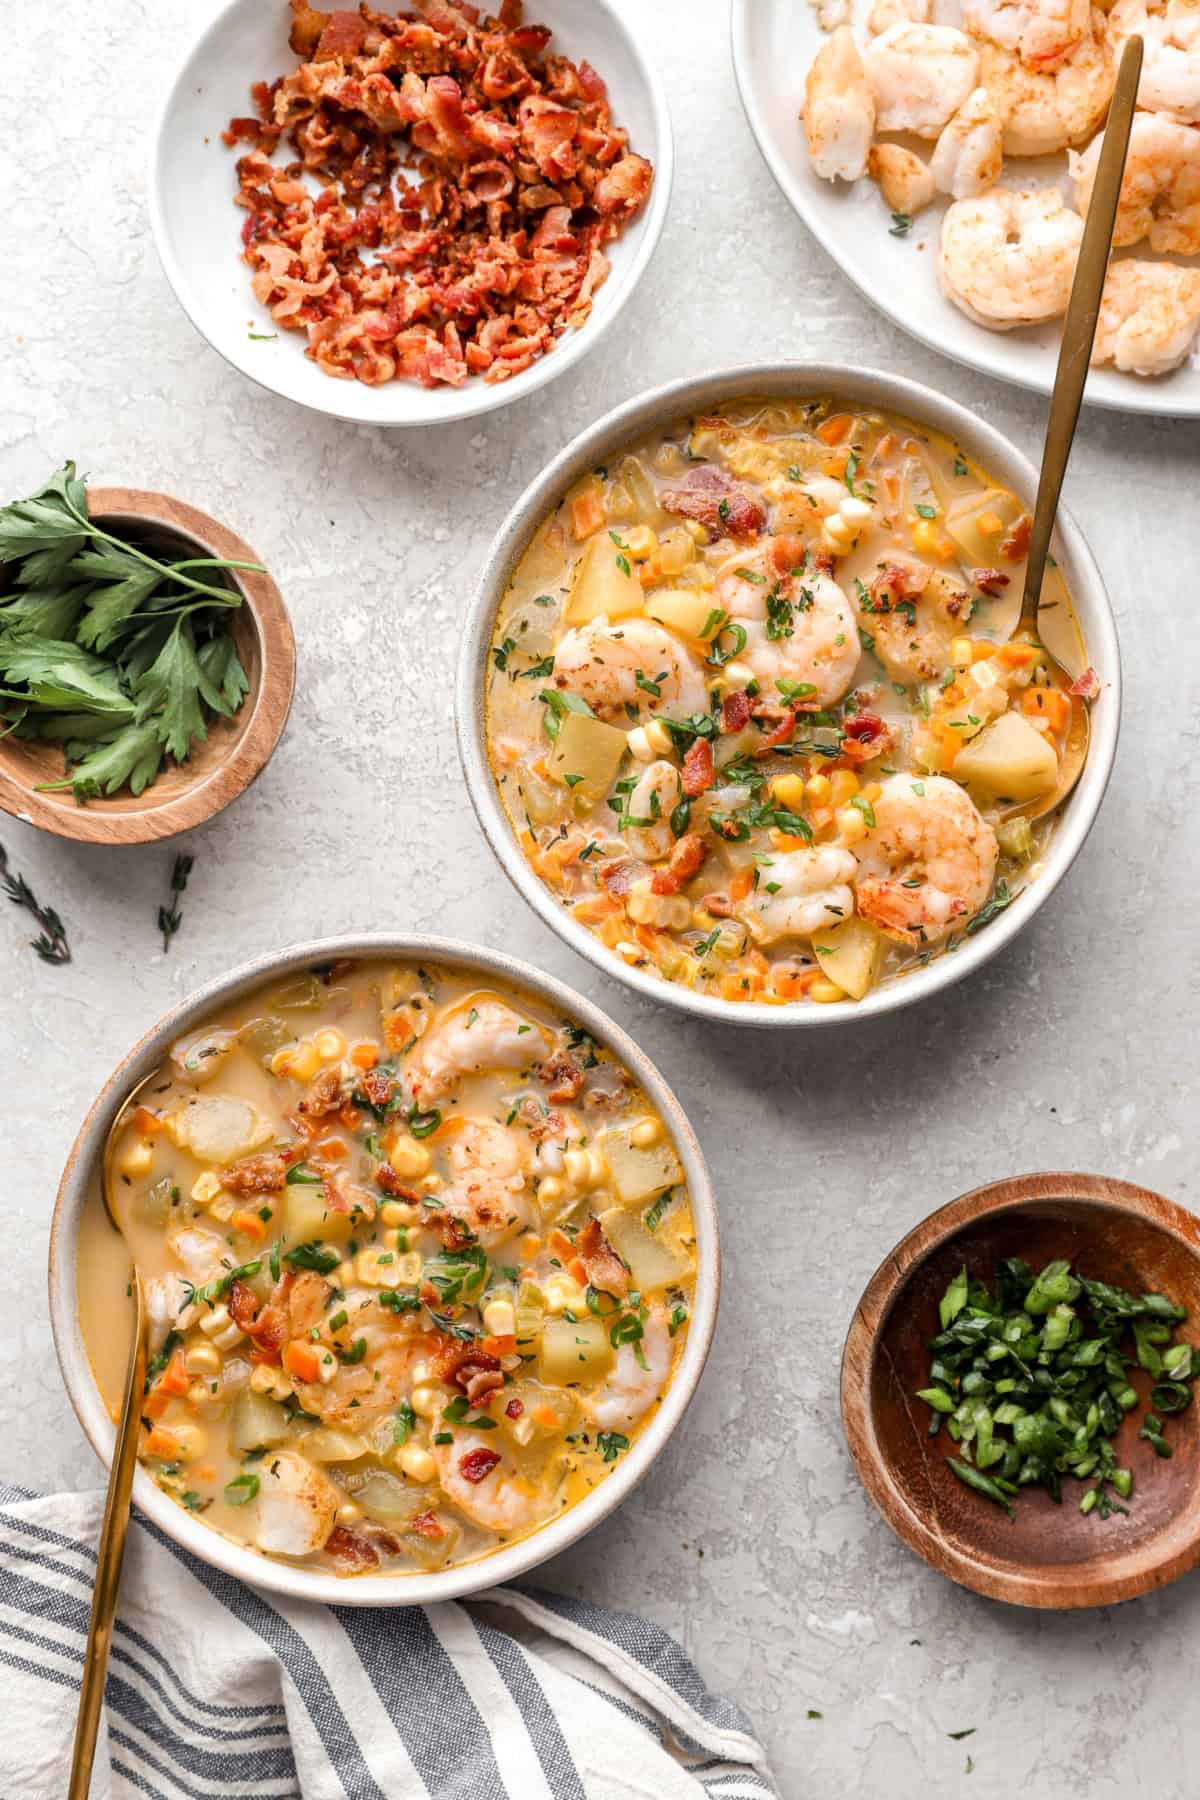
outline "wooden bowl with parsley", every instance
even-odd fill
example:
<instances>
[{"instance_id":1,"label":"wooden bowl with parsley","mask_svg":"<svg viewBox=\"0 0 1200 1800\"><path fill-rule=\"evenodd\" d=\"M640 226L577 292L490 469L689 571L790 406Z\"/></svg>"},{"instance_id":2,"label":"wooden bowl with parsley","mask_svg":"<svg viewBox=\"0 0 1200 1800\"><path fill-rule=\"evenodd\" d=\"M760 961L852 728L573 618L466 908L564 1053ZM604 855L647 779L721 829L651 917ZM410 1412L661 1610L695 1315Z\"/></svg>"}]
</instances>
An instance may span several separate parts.
<instances>
[{"instance_id":1,"label":"wooden bowl with parsley","mask_svg":"<svg viewBox=\"0 0 1200 1800\"><path fill-rule=\"evenodd\" d=\"M948 1203L908 1234L873 1275L849 1328L842 1365L842 1417L859 1475L878 1509L904 1542L941 1573L987 1597L1039 1608L1081 1608L1131 1599L1165 1585L1200 1564L1200 1219L1173 1201L1129 1183L1078 1173L1048 1173L995 1182Z\"/></svg>"},{"instance_id":2,"label":"wooden bowl with parsley","mask_svg":"<svg viewBox=\"0 0 1200 1800\"><path fill-rule=\"evenodd\" d=\"M117 845L163 840L204 822L234 800L260 772L279 741L292 702L295 642L280 592L247 543L216 520L170 496L136 489L86 487L69 462L35 495L0 509L0 808L42 829L80 841Z\"/></svg>"}]
</instances>

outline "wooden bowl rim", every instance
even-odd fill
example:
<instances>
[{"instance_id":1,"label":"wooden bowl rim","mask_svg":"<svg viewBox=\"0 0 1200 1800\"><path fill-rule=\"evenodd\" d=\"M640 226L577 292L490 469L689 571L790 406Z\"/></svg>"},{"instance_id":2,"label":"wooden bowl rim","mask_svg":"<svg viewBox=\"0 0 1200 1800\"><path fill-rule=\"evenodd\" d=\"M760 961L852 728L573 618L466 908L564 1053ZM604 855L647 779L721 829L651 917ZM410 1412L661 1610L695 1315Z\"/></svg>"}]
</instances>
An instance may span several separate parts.
<instances>
[{"instance_id":1,"label":"wooden bowl rim","mask_svg":"<svg viewBox=\"0 0 1200 1800\"><path fill-rule=\"evenodd\" d=\"M153 783L139 796L139 804L116 813L102 810L102 805L56 802L22 784L0 766L0 810L64 839L117 846L160 841L204 823L242 794L262 771L280 739L291 708L295 681L296 654L294 633L281 592L269 573L231 572L258 640L261 669L258 681L241 704L248 712L245 728L227 756L175 797L155 802ZM88 486L89 511L93 516L156 524L191 538L216 555L229 560L260 562L261 558L241 536L198 508L160 492L122 487Z\"/></svg>"},{"instance_id":2,"label":"wooden bowl rim","mask_svg":"<svg viewBox=\"0 0 1200 1800\"><path fill-rule=\"evenodd\" d=\"M1031 1574L998 1569L943 1539L910 1507L894 1481L875 1431L870 1402L870 1378L875 1350L893 1307L914 1269L964 1226L990 1215L1047 1202L1079 1202L1138 1217L1182 1241L1200 1262L1200 1218L1157 1192L1117 1179L1070 1171L1046 1171L984 1184L939 1207L911 1230L875 1270L855 1310L844 1346L841 1367L841 1407L848 1447L863 1485L878 1511L906 1545L939 1572L984 1597L1029 1607L1060 1610L1100 1606L1132 1599L1167 1585L1200 1564L1200 1509L1187 1526L1182 1514L1155 1539L1133 1548L1105 1572L1092 1573L1078 1564L1042 1564ZM1177 1544L1181 1529L1191 1531L1186 1542Z\"/></svg>"}]
</instances>

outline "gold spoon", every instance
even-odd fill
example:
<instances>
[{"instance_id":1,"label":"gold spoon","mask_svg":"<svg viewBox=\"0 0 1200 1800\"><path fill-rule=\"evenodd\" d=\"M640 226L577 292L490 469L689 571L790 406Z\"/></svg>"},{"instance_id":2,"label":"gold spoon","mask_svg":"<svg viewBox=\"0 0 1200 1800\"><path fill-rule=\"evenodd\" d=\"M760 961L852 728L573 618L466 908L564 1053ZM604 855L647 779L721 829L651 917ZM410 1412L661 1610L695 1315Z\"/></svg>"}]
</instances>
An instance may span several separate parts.
<instances>
[{"instance_id":1,"label":"gold spoon","mask_svg":"<svg viewBox=\"0 0 1200 1800\"><path fill-rule=\"evenodd\" d=\"M1065 320L1049 414L1029 547L1021 616L1036 618L1042 636L1041 600L1051 536L1084 391L1106 277L1142 63L1143 43L1138 35L1126 42L1112 97ZM1086 761L1089 737L1088 709L1084 700L1073 696L1071 720L1054 789L1033 803L1008 809L1004 817L1020 813L1032 821L1057 808L1072 790ZM1062 636L1047 622L1048 637Z\"/></svg>"},{"instance_id":2,"label":"gold spoon","mask_svg":"<svg viewBox=\"0 0 1200 1800\"><path fill-rule=\"evenodd\" d=\"M132 1264L131 1284L135 1307L134 1333L128 1364L122 1408L118 1422L97 1557L97 1567L77 1716L68 1800L88 1800L130 1510L131 1489L136 1462L147 1361L145 1302L140 1271ZM125 1236L115 1205L113 1161L115 1145L145 1087L160 1073L156 1069L132 1090L117 1113L106 1139L103 1161L102 1191L106 1210L115 1230Z\"/></svg>"}]
</instances>

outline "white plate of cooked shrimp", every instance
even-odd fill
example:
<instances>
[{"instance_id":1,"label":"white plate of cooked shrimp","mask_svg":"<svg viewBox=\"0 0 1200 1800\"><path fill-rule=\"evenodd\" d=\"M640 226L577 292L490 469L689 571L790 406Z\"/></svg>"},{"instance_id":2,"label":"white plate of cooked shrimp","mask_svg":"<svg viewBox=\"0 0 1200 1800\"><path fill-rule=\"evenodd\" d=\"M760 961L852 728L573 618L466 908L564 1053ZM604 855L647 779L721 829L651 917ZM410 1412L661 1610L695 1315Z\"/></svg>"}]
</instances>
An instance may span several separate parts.
<instances>
[{"instance_id":1,"label":"white plate of cooked shrimp","mask_svg":"<svg viewBox=\"0 0 1200 1800\"><path fill-rule=\"evenodd\" d=\"M1046 394L1053 385L1060 336L1120 53L1129 35L1141 34L1146 54L1086 400L1109 408L1171 416L1200 416L1200 0L1118 0L1106 11L1086 0L732 0L733 59L746 115L771 172L796 211L856 285L905 331L968 366Z\"/></svg>"}]
</instances>

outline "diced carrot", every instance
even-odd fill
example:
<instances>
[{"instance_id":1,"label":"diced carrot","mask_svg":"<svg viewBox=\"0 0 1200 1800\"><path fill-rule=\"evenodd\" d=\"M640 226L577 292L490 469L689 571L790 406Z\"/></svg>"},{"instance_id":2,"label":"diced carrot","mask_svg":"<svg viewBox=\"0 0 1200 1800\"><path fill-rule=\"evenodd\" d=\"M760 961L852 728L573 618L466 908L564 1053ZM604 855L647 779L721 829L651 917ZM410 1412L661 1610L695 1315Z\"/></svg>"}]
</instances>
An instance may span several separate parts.
<instances>
[{"instance_id":1,"label":"diced carrot","mask_svg":"<svg viewBox=\"0 0 1200 1800\"><path fill-rule=\"evenodd\" d=\"M174 1434L166 1428L156 1425L149 1433L142 1446L142 1455L167 1460L174 1460L179 1457L181 1450L180 1442Z\"/></svg>"},{"instance_id":2,"label":"diced carrot","mask_svg":"<svg viewBox=\"0 0 1200 1800\"><path fill-rule=\"evenodd\" d=\"M573 914L580 922L590 925L599 924L619 913L622 909L608 894L596 894L582 899L575 903L572 909Z\"/></svg>"},{"instance_id":3,"label":"diced carrot","mask_svg":"<svg viewBox=\"0 0 1200 1800\"><path fill-rule=\"evenodd\" d=\"M571 504L572 531L576 540L585 539L605 524L605 513L598 483L593 482L576 494Z\"/></svg>"},{"instance_id":4,"label":"diced carrot","mask_svg":"<svg viewBox=\"0 0 1200 1800\"><path fill-rule=\"evenodd\" d=\"M883 482L885 493L888 500L893 503L897 502L899 495L899 482L897 477L889 472L884 475Z\"/></svg>"},{"instance_id":5,"label":"diced carrot","mask_svg":"<svg viewBox=\"0 0 1200 1800\"><path fill-rule=\"evenodd\" d=\"M806 848L809 840L800 835L780 831L775 845L780 851L785 852Z\"/></svg>"},{"instance_id":6,"label":"diced carrot","mask_svg":"<svg viewBox=\"0 0 1200 1800\"><path fill-rule=\"evenodd\" d=\"M216 1477L216 1472L213 1465L205 1463L192 1465L191 1472L194 1479L202 1483L206 1483L214 1481Z\"/></svg>"},{"instance_id":7,"label":"diced carrot","mask_svg":"<svg viewBox=\"0 0 1200 1800\"><path fill-rule=\"evenodd\" d=\"M963 744L962 736L945 725L940 724L934 727L941 750L942 769L947 770L953 765Z\"/></svg>"},{"instance_id":8,"label":"diced carrot","mask_svg":"<svg viewBox=\"0 0 1200 1800\"><path fill-rule=\"evenodd\" d=\"M604 945L610 949L614 949L624 936L623 914L617 914L603 921L597 928L597 934Z\"/></svg>"},{"instance_id":9,"label":"diced carrot","mask_svg":"<svg viewBox=\"0 0 1200 1800\"><path fill-rule=\"evenodd\" d=\"M363 1071L368 1071L376 1065L379 1059L378 1047L371 1043L363 1042L354 1046L350 1053L350 1059L354 1066Z\"/></svg>"},{"instance_id":10,"label":"diced carrot","mask_svg":"<svg viewBox=\"0 0 1200 1800\"><path fill-rule=\"evenodd\" d=\"M286 1346L284 1357L285 1365L290 1373L301 1380L311 1382L319 1379L320 1363L317 1352L310 1344L298 1339L292 1339Z\"/></svg>"},{"instance_id":11,"label":"diced carrot","mask_svg":"<svg viewBox=\"0 0 1200 1800\"><path fill-rule=\"evenodd\" d=\"M521 1257L526 1260L532 1260L538 1253L542 1246L542 1240L538 1234L530 1232L524 1235L520 1242Z\"/></svg>"},{"instance_id":12,"label":"diced carrot","mask_svg":"<svg viewBox=\"0 0 1200 1800\"><path fill-rule=\"evenodd\" d=\"M348 1148L344 1140L335 1136L328 1136L319 1140L314 1147L315 1154L328 1161L344 1160L349 1154Z\"/></svg>"},{"instance_id":13,"label":"diced carrot","mask_svg":"<svg viewBox=\"0 0 1200 1800\"><path fill-rule=\"evenodd\" d=\"M790 1000L798 998L821 976L820 967L796 968L783 965L775 968L771 975L770 986L775 996L782 1000Z\"/></svg>"},{"instance_id":14,"label":"diced carrot","mask_svg":"<svg viewBox=\"0 0 1200 1800\"><path fill-rule=\"evenodd\" d=\"M1070 701L1060 690L1053 688L1028 687L1022 696L1021 709L1025 715L1036 720L1044 720L1054 732L1060 731L1066 724L1070 716Z\"/></svg>"},{"instance_id":15,"label":"diced carrot","mask_svg":"<svg viewBox=\"0 0 1200 1800\"><path fill-rule=\"evenodd\" d=\"M133 1121L137 1129L143 1136L152 1137L160 1133L163 1129L162 1121L159 1116L144 1106L138 1106L135 1111Z\"/></svg>"},{"instance_id":16,"label":"diced carrot","mask_svg":"<svg viewBox=\"0 0 1200 1800\"><path fill-rule=\"evenodd\" d=\"M1015 668L1023 667L1036 658L1038 651L1033 645L1017 640L1010 640L996 650L990 650L985 653L995 655L1004 665Z\"/></svg>"},{"instance_id":17,"label":"diced carrot","mask_svg":"<svg viewBox=\"0 0 1200 1800\"><path fill-rule=\"evenodd\" d=\"M556 1430L560 1425L560 1420L554 1409L546 1404L536 1405L532 1410L532 1416L535 1422L548 1430Z\"/></svg>"},{"instance_id":18,"label":"diced carrot","mask_svg":"<svg viewBox=\"0 0 1200 1800\"><path fill-rule=\"evenodd\" d=\"M751 999L749 984L742 976L730 973L722 977L719 986L719 992L722 998L728 1001L739 1002Z\"/></svg>"},{"instance_id":19,"label":"diced carrot","mask_svg":"<svg viewBox=\"0 0 1200 1800\"><path fill-rule=\"evenodd\" d=\"M156 1386L142 1401L141 1410L142 1416L155 1421L161 1418L168 1408L173 1397Z\"/></svg>"},{"instance_id":20,"label":"diced carrot","mask_svg":"<svg viewBox=\"0 0 1200 1800\"><path fill-rule=\"evenodd\" d=\"M849 463L849 451L840 451L825 459L822 466L824 473L832 479L840 480L844 478Z\"/></svg>"},{"instance_id":21,"label":"diced carrot","mask_svg":"<svg viewBox=\"0 0 1200 1800\"><path fill-rule=\"evenodd\" d=\"M516 1347L516 1338L514 1334L504 1334L500 1335L488 1335L482 1341L482 1347L487 1354L500 1358L515 1354Z\"/></svg>"},{"instance_id":22,"label":"diced carrot","mask_svg":"<svg viewBox=\"0 0 1200 1800\"><path fill-rule=\"evenodd\" d=\"M649 589L661 583L663 579L663 573L657 556L651 556L637 565L636 571L638 580L643 587Z\"/></svg>"},{"instance_id":23,"label":"diced carrot","mask_svg":"<svg viewBox=\"0 0 1200 1800\"><path fill-rule=\"evenodd\" d=\"M172 1354L156 1385L167 1395L182 1395L186 1393L192 1381L188 1371L186 1353L180 1346Z\"/></svg>"},{"instance_id":24,"label":"diced carrot","mask_svg":"<svg viewBox=\"0 0 1200 1800\"><path fill-rule=\"evenodd\" d=\"M267 1225L256 1213L247 1209L240 1209L232 1214L230 1221L231 1227L235 1233L239 1233L260 1242L265 1240Z\"/></svg>"},{"instance_id":25,"label":"diced carrot","mask_svg":"<svg viewBox=\"0 0 1200 1800\"><path fill-rule=\"evenodd\" d=\"M850 428L851 419L849 414L835 414L824 421L816 430L816 436L827 445L836 445L842 442Z\"/></svg>"},{"instance_id":26,"label":"diced carrot","mask_svg":"<svg viewBox=\"0 0 1200 1800\"><path fill-rule=\"evenodd\" d=\"M587 1285L588 1275L586 1266L580 1257L574 1255L567 1265L568 1271L580 1285Z\"/></svg>"},{"instance_id":27,"label":"diced carrot","mask_svg":"<svg viewBox=\"0 0 1200 1800\"><path fill-rule=\"evenodd\" d=\"M877 455L882 456L889 455L895 446L895 439L891 432L887 431L880 438L876 447Z\"/></svg>"},{"instance_id":28,"label":"diced carrot","mask_svg":"<svg viewBox=\"0 0 1200 1800\"><path fill-rule=\"evenodd\" d=\"M737 871L732 877L729 883L729 896L732 901L739 901L747 897L753 888L753 870L746 868Z\"/></svg>"},{"instance_id":29,"label":"diced carrot","mask_svg":"<svg viewBox=\"0 0 1200 1800\"><path fill-rule=\"evenodd\" d=\"M994 652L995 646L984 640L974 642L972 648L972 661L977 662L987 660Z\"/></svg>"},{"instance_id":30,"label":"diced carrot","mask_svg":"<svg viewBox=\"0 0 1200 1800\"><path fill-rule=\"evenodd\" d=\"M361 1122L362 1118L362 1112L350 1102L346 1102L340 1108L337 1115L340 1123L348 1130L356 1130Z\"/></svg>"},{"instance_id":31,"label":"diced carrot","mask_svg":"<svg viewBox=\"0 0 1200 1800\"><path fill-rule=\"evenodd\" d=\"M978 514L976 518L977 529L984 535L995 535L1004 529L1004 521L994 512L989 510Z\"/></svg>"},{"instance_id":32,"label":"diced carrot","mask_svg":"<svg viewBox=\"0 0 1200 1800\"><path fill-rule=\"evenodd\" d=\"M552 1252L564 1262L574 1255L574 1247L570 1238L558 1228L553 1228L549 1235L548 1244Z\"/></svg>"}]
</instances>

